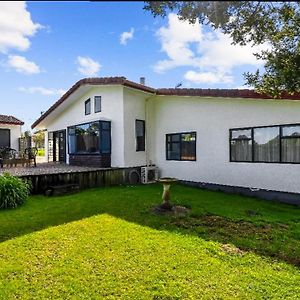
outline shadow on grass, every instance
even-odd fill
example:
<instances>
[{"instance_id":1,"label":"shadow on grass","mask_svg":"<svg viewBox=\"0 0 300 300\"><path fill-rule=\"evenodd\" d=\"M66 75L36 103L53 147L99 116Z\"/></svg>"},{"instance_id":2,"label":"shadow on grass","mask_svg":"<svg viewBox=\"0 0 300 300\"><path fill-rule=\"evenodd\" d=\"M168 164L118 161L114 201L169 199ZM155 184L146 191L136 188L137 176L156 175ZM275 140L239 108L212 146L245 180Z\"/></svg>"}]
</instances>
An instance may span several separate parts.
<instances>
[{"instance_id":1,"label":"shadow on grass","mask_svg":"<svg viewBox=\"0 0 300 300\"><path fill-rule=\"evenodd\" d=\"M176 231L181 233L194 235L206 240L211 240L226 244L233 244L239 253L250 251L300 266L300 209L292 206L249 198L243 196L226 194L219 192L212 192L179 185L172 187L172 202L191 208L191 213L186 216L162 216L153 214L151 208L161 202L162 187L158 185L149 185L147 186L125 186L85 190L80 193L68 196L48 198L43 196L32 196L24 206L14 210L0 211L0 242L32 232L99 214L105 213L145 226L160 230Z\"/></svg>"}]
</instances>

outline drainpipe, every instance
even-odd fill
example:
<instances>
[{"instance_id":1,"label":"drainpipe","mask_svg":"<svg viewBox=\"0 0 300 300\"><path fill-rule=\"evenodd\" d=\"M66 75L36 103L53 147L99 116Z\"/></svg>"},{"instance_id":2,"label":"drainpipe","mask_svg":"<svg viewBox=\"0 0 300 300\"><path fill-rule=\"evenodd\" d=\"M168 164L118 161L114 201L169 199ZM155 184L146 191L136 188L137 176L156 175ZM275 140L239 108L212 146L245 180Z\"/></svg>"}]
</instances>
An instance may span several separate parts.
<instances>
[{"instance_id":1,"label":"drainpipe","mask_svg":"<svg viewBox=\"0 0 300 300\"><path fill-rule=\"evenodd\" d=\"M145 141L145 146L146 164L147 168L149 165L149 157L148 144L149 146L148 139L148 126L149 122L148 117L149 116L147 106L149 100L157 96L156 91L154 94L149 97L145 99L145 134L146 138Z\"/></svg>"}]
</instances>

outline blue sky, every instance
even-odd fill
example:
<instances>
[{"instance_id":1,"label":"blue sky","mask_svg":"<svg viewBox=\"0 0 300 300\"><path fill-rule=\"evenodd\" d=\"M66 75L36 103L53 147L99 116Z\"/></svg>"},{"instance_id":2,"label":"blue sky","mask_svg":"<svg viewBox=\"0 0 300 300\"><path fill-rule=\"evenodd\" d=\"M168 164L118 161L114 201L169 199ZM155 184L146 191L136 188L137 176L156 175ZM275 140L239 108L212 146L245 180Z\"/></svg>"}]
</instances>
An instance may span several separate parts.
<instances>
[{"instance_id":1,"label":"blue sky","mask_svg":"<svg viewBox=\"0 0 300 300\"><path fill-rule=\"evenodd\" d=\"M237 88L243 85L242 73L246 71L254 71L259 65L252 54L253 50L250 46L240 47L230 45L230 39L219 32L212 32L210 28L197 24L193 26L179 21L175 14L169 14L165 19L153 17L150 13L143 10L143 2L4 2L0 2L0 60L1 114L14 115L26 122L24 130L29 128L32 123L59 98L62 93L67 90L78 80L85 77L124 76L133 81L138 81L141 76L146 77L146 84L153 87L173 87L180 82L185 87L218 88Z\"/></svg>"}]
</instances>

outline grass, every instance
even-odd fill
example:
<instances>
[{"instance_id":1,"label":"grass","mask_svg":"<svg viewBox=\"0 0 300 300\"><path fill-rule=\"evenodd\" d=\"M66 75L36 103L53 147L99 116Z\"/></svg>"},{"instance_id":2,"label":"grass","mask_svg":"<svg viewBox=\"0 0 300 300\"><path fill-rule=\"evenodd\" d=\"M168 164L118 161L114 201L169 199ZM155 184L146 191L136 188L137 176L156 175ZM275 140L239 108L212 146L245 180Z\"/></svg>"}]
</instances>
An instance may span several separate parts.
<instances>
[{"instance_id":1,"label":"grass","mask_svg":"<svg viewBox=\"0 0 300 300\"><path fill-rule=\"evenodd\" d=\"M173 202L191 207L191 215L184 217L158 216L151 213L149 209L160 201L162 188L158 184L149 186L117 187L87 190L78 194L62 197L46 198L42 196L33 196L22 208L0 212L0 299L83 299L100 298L117 299L230 299L234 298L261 299L273 298L290 299L298 299L300 292L299 282L300 242L300 210L296 207L243 197L179 186L172 187Z\"/></svg>"}]
</instances>

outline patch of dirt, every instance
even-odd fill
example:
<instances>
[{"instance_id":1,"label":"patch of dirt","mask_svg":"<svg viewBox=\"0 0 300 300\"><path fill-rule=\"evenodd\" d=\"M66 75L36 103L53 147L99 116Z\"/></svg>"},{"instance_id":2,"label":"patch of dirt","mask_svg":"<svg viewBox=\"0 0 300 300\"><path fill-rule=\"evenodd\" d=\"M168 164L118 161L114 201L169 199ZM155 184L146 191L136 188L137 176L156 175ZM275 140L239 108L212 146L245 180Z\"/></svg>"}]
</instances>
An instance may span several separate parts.
<instances>
[{"instance_id":1,"label":"patch of dirt","mask_svg":"<svg viewBox=\"0 0 300 300\"><path fill-rule=\"evenodd\" d=\"M237 221L235 222L225 218L219 216L211 215L206 215L198 218L192 217L193 218L179 219L173 220L171 224L188 229L190 229L201 226L204 227L210 231L218 231L226 233L226 235L233 235L246 236L256 234L266 235L270 235L272 231L272 226L269 224L259 226L254 224L250 222L242 221Z\"/></svg>"},{"instance_id":2,"label":"patch of dirt","mask_svg":"<svg viewBox=\"0 0 300 300\"><path fill-rule=\"evenodd\" d=\"M241 256L246 252L240 249L241 248L236 247L233 245L227 244L223 244L221 247L221 248L224 252L229 254L232 255L241 255Z\"/></svg>"},{"instance_id":3,"label":"patch of dirt","mask_svg":"<svg viewBox=\"0 0 300 300\"><path fill-rule=\"evenodd\" d=\"M171 209L166 209L160 205L159 205L157 206L156 206L151 209L153 213L161 215L168 215L177 216L179 217L186 216L190 211L191 210L183 206L175 206L175 205L170 208Z\"/></svg>"}]
</instances>

